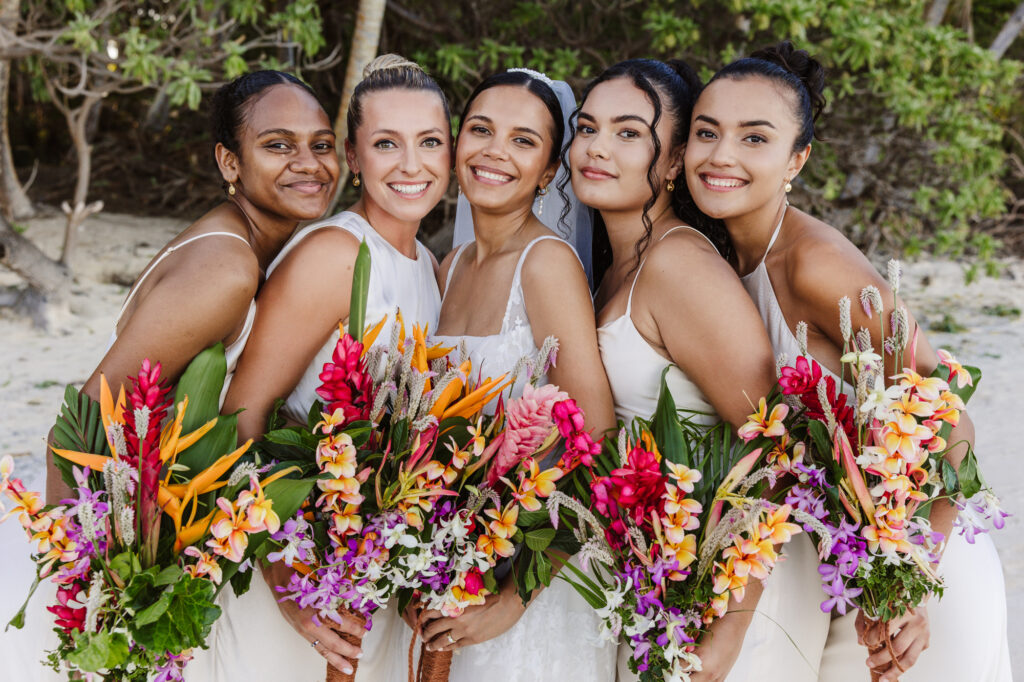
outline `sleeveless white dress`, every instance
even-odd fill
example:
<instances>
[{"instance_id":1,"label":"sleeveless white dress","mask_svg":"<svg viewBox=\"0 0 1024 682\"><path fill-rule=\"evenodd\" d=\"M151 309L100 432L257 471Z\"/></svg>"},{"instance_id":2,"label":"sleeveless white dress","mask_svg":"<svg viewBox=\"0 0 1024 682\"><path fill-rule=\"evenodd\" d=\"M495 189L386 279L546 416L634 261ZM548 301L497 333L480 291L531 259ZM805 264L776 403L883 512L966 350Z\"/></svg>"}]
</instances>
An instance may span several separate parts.
<instances>
[{"instance_id":1,"label":"sleeveless white dress","mask_svg":"<svg viewBox=\"0 0 1024 682\"><path fill-rule=\"evenodd\" d=\"M752 680L816 680L815 666L823 646L829 618L820 612L815 594L808 589L804 576L809 563L805 556L815 557L810 540L798 536L783 548L781 560L769 578L744 641L741 652L727 679L733 682ZM709 426L719 420L708 400L680 368L652 348L636 328L630 315L633 293L642 262L630 290L626 312L598 329L599 345L614 398L617 417L627 423L635 417L651 418L656 409L662 372L668 367L666 381L677 408L706 414L696 418ZM631 651L628 643L619 645L618 680L637 680L627 666ZM689 229L702 234L689 226L680 226L668 231L665 236L678 229ZM816 562L809 568L817 579ZM804 661L806 655L813 663Z\"/></svg>"},{"instance_id":2,"label":"sleeveless white dress","mask_svg":"<svg viewBox=\"0 0 1024 682\"><path fill-rule=\"evenodd\" d=\"M514 626L501 635L486 642L455 650L449 682L563 682L575 680L591 682L612 682L615 677L615 646L602 640L599 633L599 620L594 611L567 582L556 578L534 600ZM475 372L481 371L483 376L497 376L512 369L522 356L539 352L527 314L521 281L522 267L532 247L540 241L559 238L555 236L541 236L526 245L516 266L500 331L496 334L484 336L436 336L437 340L454 346L464 341ZM458 261L465 248L465 243L457 251L449 271L445 289L446 294ZM511 395L516 398L522 394L525 378L521 377L513 387Z\"/></svg>"},{"instance_id":3,"label":"sleeveless white dress","mask_svg":"<svg viewBox=\"0 0 1024 682\"><path fill-rule=\"evenodd\" d=\"M227 587L222 594L223 615L214 627L210 650L200 653L186 669L186 679L192 682L324 682L327 661L281 616L276 600L278 596L265 582L260 571L255 569L250 590L237 599ZM410 259L395 249L358 214L347 211L305 227L295 234L268 268L268 277L298 243L313 231L326 228L343 229L366 241L372 257L366 319L371 325L386 315L387 321L376 343L389 342L396 311L400 308L409 334L414 323L436 325L440 308L440 298L429 251L417 241L417 259ZM406 680L406 664L402 642L408 646L408 630L393 604L374 615L372 630L363 639L363 654L357 669L356 680L362 682L397 682ZM318 376L324 362L330 358L337 341L337 330L328 333L323 346L286 400L285 412L303 423L316 397L315 390L320 384Z\"/></svg>"},{"instance_id":4,"label":"sleeveless white dress","mask_svg":"<svg viewBox=\"0 0 1024 682\"><path fill-rule=\"evenodd\" d=\"M1008 682L1012 679L1007 638L1007 617L1004 578L999 558L989 534L976 534L974 545L969 544L960 533L955 533L948 542L939 569L946 585L944 596L929 602L930 646L922 654L914 666L900 677L905 682L971 681L976 682ZM824 623L828 635L821 655L818 679L829 682L868 682L871 678L865 662L868 655L867 649L858 643L855 626L856 609ZM781 219L757 268L741 279L763 318L776 356L784 354L790 364L800 355L799 344L780 307L764 261L777 238L782 224ZM805 591L817 602L825 600L819 574L807 570ZM824 372L841 381L834 373L823 367Z\"/></svg>"}]
</instances>

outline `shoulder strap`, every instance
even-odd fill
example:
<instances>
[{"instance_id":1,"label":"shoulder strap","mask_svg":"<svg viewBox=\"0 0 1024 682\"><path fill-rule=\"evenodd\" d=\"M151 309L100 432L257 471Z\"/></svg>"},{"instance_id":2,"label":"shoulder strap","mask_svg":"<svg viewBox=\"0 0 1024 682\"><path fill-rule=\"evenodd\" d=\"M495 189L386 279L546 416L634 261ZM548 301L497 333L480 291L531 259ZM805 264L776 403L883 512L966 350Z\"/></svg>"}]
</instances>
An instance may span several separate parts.
<instances>
[{"instance_id":1,"label":"shoulder strap","mask_svg":"<svg viewBox=\"0 0 1024 682\"><path fill-rule=\"evenodd\" d=\"M448 272L446 278L444 291L442 293L442 298L446 295L454 272L457 264L463 252L468 245L474 242L466 242L457 247L457 248Z\"/></svg>"},{"instance_id":2,"label":"shoulder strap","mask_svg":"<svg viewBox=\"0 0 1024 682\"><path fill-rule=\"evenodd\" d=\"M780 216L779 221L771 237L760 262L763 263L774 244L779 236L785 215L788 208L788 202L786 202L783 208L782 215Z\"/></svg>"},{"instance_id":3,"label":"shoulder strap","mask_svg":"<svg viewBox=\"0 0 1024 682\"><path fill-rule=\"evenodd\" d=\"M206 237L215 236L225 236L234 238L239 240L246 244L246 246L251 246L248 240L235 233L223 231L213 231L191 237L177 244L167 248L154 259L135 282L115 320L115 330L125 311L146 278L156 267L165 258L175 251L193 242Z\"/></svg>"},{"instance_id":4,"label":"shoulder strap","mask_svg":"<svg viewBox=\"0 0 1024 682\"><path fill-rule=\"evenodd\" d=\"M638 267L632 283L630 287L630 291L627 300L626 316L630 316L633 293L642 268L646 261L646 256L640 263ZM658 241L662 241L666 237L673 232L677 230L684 229L690 230L698 234L710 243L713 248L717 249L708 237L696 229L687 225L678 225L666 231Z\"/></svg>"},{"instance_id":5,"label":"shoulder strap","mask_svg":"<svg viewBox=\"0 0 1024 682\"><path fill-rule=\"evenodd\" d=\"M532 240L525 246L516 265L510 288L509 294L503 319L503 331L506 326L510 318L512 307L517 301L520 305L524 305L524 297L522 294L521 275L521 271L528 254L535 244L545 240L557 240L568 244L565 240L555 235L543 235Z\"/></svg>"}]
</instances>

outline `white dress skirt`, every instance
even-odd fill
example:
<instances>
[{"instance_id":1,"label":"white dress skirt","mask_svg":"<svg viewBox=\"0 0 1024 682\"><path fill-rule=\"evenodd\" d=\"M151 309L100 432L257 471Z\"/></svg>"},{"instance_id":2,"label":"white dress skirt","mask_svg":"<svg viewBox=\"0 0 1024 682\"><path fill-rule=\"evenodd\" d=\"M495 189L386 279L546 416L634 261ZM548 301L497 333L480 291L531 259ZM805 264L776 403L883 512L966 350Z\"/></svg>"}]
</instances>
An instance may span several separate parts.
<instances>
[{"instance_id":1,"label":"white dress skirt","mask_svg":"<svg viewBox=\"0 0 1024 682\"><path fill-rule=\"evenodd\" d=\"M555 577L550 585L531 602L523 615L508 631L488 641L455 650L449 682L565 682L578 680L589 682L614 682L616 646L600 638L600 620L594 611L567 582ZM559 238L552 236L536 238L525 247L514 272L502 325L498 334L483 336L437 336L438 341L454 346L464 342L475 372L494 377L511 370L522 356L539 352L527 316L521 280L521 269L530 250L540 241ZM522 376L512 388L511 397L521 396L525 380ZM459 250L450 268L446 291L464 248Z\"/></svg>"},{"instance_id":2,"label":"white dress skirt","mask_svg":"<svg viewBox=\"0 0 1024 682\"><path fill-rule=\"evenodd\" d=\"M209 649L199 652L186 669L185 677L190 682L321 682L325 679L326 661L281 615L277 602L278 598L256 570L249 591L237 599L228 587L221 593L220 604L224 613L214 626ZM359 215L348 211L303 228L294 235L268 269L268 278L295 245L316 229L343 229L366 241L372 256L366 319L371 324L387 315L388 320L378 337L378 344L389 341L396 310L400 309L409 334L414 323L436 326L441 305L431 257L426 247L417 242L417 259L411 259L396 250ZM356 678L360 682L397 682L407 680L405 653L411 631L403 624L395 604L374 614L372 630L364 636ZM330 359L337 340L337 331L332 329L318 353L287 400L284 409L289 416L304 422L320 382L318 376L324 362Z\"/></svg>"}]
</instances>

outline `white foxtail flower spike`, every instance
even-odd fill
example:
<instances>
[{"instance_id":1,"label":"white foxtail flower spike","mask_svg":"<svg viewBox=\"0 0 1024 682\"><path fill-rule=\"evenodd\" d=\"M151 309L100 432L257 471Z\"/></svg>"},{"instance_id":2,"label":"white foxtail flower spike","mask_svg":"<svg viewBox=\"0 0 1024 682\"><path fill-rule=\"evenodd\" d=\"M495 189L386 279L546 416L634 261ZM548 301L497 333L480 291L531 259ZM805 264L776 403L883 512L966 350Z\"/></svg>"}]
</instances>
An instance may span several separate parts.
<instances>
[{"instance_id":1,"label":"white foxtail flower spike","mask_svg":"<svg viewBox=\"0 0 1024 682\"><path fill-rule=\"evenodd\" d=\"M625 427L619 430L617 446L620 462L624 467L628 462L627 435Z\"/></svg>"},{"instance_id":2,"label":"white foxtail flower spike","mask_svg":"<svg viewBox=\"0 0 1024 682\"><path fill-rule=\"evenodd\" d=\"M860 302L863 310L868 317L872 319L873 313L881 314L883 307L882 298L879 289L872 284L863 288L860 293Z\"/></svg>"},{"instance_id":3,"label":"white foxtail flower spike","mask_svg":"<svg viewBox=\"0 0 1024 682\"><path fill-rule=\"evenodd\" d=\"M900 307L892 312L890 319L891 323L891 331L896 352L903 351L906 347L909 339L909 329L908 314L906 308Z\"/></svg>"},{"instance_id":4,"label":"white foxtail flower spike","mask_svg":"<svg viewBox=\"0 0 1024 682\"><path fill-rule=\"evenodd\" d=\"M126 506L121 511L120 516L121 539L124 546L131 546L135 540L135 520L134 509L130 506Z\"/></svg>"},{"instance_id":5,"label":"white foxtail flower spike","mask_svg":"<svg viewBox=\"0 0 1024 682\"><path fill-rule=\"evenodd\" d=\"M796 337L800 354L807 357L808 353L807 340L808 326L805 321L799 321L796 326Z\"/></svg>"},{"instance_id":6,"label":"white foxtail flower spike","mask_svg":"<svg viewBox=\"0 0 1024 682\"><path fill-rule=\"evenodd\" d=\"M255 464L250 462L246 462L239 465L231 474L228 480L228 486L232 487L243 481L248 480L250 477L258 474L258 470Z\"/></svg>"},{"instance_id":7,"label":"white foxtail flower spike","mask_svg":"<svg viewBox=\"0 0 1024 682\"><path fill-rule=\"evenodd\" d=\"M108 428L108 439L112 444L116 457L123 458L127 457L127 447L124 432L123 424L119 423L112 423Z\"/></svg>"},{"instance_id":8,"label":"white foxtail flower spike","mask_svg":"<svg viewBox=\"0 0 1024 682\"><path fill-rule=\"evenodd\" d=\"M140 440L143 439L148 432L151 413L150 408L146 406L143 406L134 410L135 422L135 433Z\"/></svg>"},{"instance_id":9,"label":"white foxtail flower spike","mask_svg":"<svg viewBox=\"0 0 1024 682\"><path fill-rule=\"evenodd\" d=\"M868 352L872 351L872 347L870 331L863 327L858 330L856 337L856 342L857 350L861 352Z\"/></svg>"},{"instance_id":10,"label":"white foxtail flower spike","mask_svg":"<svg viewBox=\"0 0 1024 682\"><path fill-rule=\"evenodd\" d=\"M100 614L100 608L105 600L103 592L103 579L101 573L98 571L94 573L88 592L86 603L85 632L94 632L97 630L98 618Z\"/></svg>"},{"instance_id":11,"label":"white foxtail flower spike","mask_svg":"<svg viewBox=\"0 0 1024 682\"><path fill-rule=\"evenodd\" d=\"M840 323L840 329L845 344L849 343L852 336L851 301L849 297L843 296L839 301Z\"/></svg>"},{"instance_id":12,"label":"white foxtail flower spike","mask_svg":"<svg viewBox=\"0 0 1024 682\"><path fill-rule=\"evenodd\" d=\"M824 414L830 437L834 436L837 425L836 421L828 396L826 378L822 377L817 384L817 393L822 411Z\"/></svg>"},{"instance_id":13,"label":"white foxtail flower spike","mask_svg":"<svg viewBox=\"0 0 1024 682\"><path fill-rule=\"evenodd\" d=\"M894 294L898 294L900 287L902 270L900 261L896 259L890 259L887 264L887 277L889 285Z\"/></svg>"},{"instance_id":14,"label":"white foxtail flower spike","mask_svg":"<svg viewBox=\"0 0 1024 682\"><path fill-rule=\"evenodd\" d=\"M780 379L782 375L781 370L788 365L788 359L787 354L783 352L778 354L776 358L776 377Z\"/></svg>"}]
</instances>

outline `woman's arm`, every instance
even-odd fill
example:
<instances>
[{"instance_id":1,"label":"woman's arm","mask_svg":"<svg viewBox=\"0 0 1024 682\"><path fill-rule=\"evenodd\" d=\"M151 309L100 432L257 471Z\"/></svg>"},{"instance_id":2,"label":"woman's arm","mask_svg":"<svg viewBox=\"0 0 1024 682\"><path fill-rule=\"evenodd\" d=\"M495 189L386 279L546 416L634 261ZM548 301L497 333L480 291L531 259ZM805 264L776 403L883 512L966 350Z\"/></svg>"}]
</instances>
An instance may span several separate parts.
<instances>
[{"instance_id":1,"label":"woman's arm","mask_svg":"<svg viewBox=\"0 0 1024 682\"><path fill-rule=\"evenodd\" d=\"M521 278L527 312L536 345L540 347L549 335L559 340L557 362L548 373L548 380L568 393L584 411L587 428L594 429L595 437L616 425L610 388L598 348L595 315L584 270L571 248L564 241L544 240L533 247L524 263Z\"/></svg>"},{"instance_id":2,"label":"woman's arm","mask_svg":"<svg viewBox=\"0 0 1024 682\"><path fill-rule=\"evenodd\" d=\"M189 245L173 255L171 266L154 281L148 281L146 294L137 300L131 314L123 323L115 341L84 385L82 391L96 401L100 396L101 376L106 377L115 396L122 385L129 390L128 377L136 375L145 359L161 363L162 377L174 382L198 353L229 336L241 326L258 283L258 267L250 248L233 239L220 239L216 245L212 239ZM63 482L53 460L53 452L47 447L47 503L55 504L71 496L71 489ZM47 441L52 442L52 430Z\"/></svg>"},{"instance_id":3,"label":"woman's arm","mask_svg":"<svg viewBox=\"0 0 1024 682\"><path fill-rule=\"evenodd\" d=\"M243 408L238 421L239 439L260 438L264 432L272 407L278 398L287 398L324 344L337 330L337 325L348 317L353 270L359 244L355 236L342 229L323 228L308 236L292 250L273 272L261 290L257 303L257 312L251 336L241 357L223 407L223 413L228 414Z\"/></svg>"}]
</instances>

